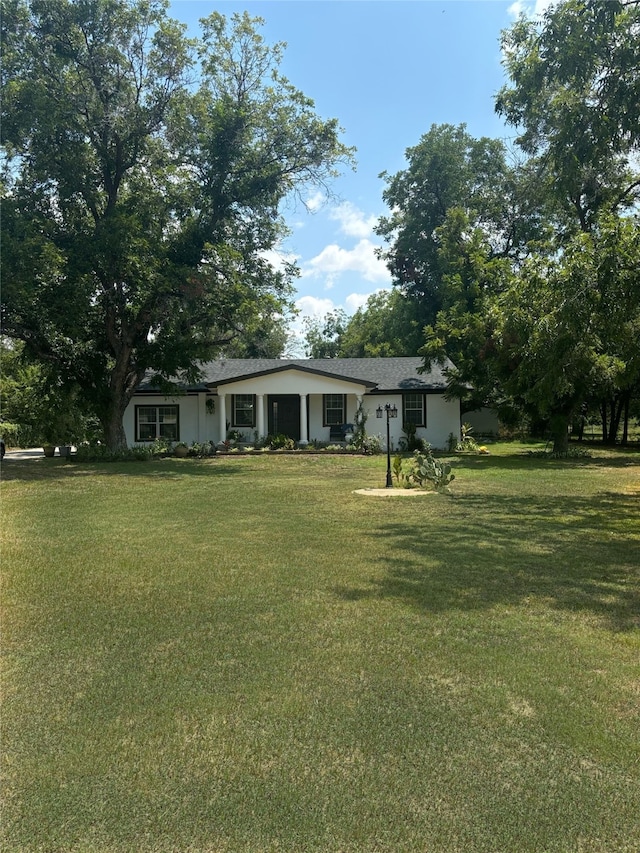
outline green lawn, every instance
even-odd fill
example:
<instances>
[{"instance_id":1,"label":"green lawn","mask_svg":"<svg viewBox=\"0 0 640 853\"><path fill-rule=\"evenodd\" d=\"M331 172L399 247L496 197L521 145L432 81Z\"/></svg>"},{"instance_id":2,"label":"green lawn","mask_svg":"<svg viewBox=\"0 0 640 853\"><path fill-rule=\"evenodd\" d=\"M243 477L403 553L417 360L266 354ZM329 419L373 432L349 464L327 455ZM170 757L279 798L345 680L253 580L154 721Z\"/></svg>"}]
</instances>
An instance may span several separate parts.
<instances>
[{"instance_id":1,"label":"green lawn","mask_svg":"<svg viewBox=\"0 0 640 853\"><path fill-rule=\"evenodd\" d=\"M60 460L4 461L2 492L3 771L3 851L238 853L284 851L306 853L546 853L637 853L640 845L640 453L594 451L593 459L565 462L528 458L519 445L496 446L489 457L457 457L451 494L393 498L356 495L354 489L384 485L386 457L256 456L92 466Z\"/></svg>"}]
</instances>

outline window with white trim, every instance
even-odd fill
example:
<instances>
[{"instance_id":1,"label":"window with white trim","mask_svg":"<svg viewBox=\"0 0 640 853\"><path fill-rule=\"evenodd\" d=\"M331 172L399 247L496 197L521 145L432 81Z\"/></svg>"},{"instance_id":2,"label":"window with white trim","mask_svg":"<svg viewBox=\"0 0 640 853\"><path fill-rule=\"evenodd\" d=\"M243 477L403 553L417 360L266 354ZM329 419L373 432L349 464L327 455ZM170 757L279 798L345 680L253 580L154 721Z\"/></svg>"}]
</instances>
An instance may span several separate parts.
<instances>
[{"instance_id":1,"label":"window with white trim","mask_svg":"<svg viewBox=\"0 0 640 853\"><path fill-rule=\"evenodd\" d=\"M135 406L135 429L137 442L153 441L157 439L164 439L170 441L179 441L179 405Z\"/></svg>"},{"instance_id":2,"label":"window with white trim","mask_svg":"<svg viewBox=\"0 0 640 853\"><path fill-rule=\"evenodd\" d=\"M255 427L255 395L251 394L235 394L233 397L233 408L232 412L233 422L233 426L238 427Z\"/></svg>"},{"instance_id":3,"label":"window with white trim","mask_svg":"<svg viewBox=\"0 0 640 853\"><path fill-rule=\"evenodd\" d=\"M420 393L409 393L403 395L403 424L413 423L418 427L422 427L426 426L425 409L425 395Z\"/></svg>"},{"instance_id":4,"label":"window with white trim","mask_svg":"<svg viewBox=\"0 0 640 853\"><path fill-rule=\"evenodd\" d=\"M346 422L346 400L345 395L339 394L325 394L323 397L323 410L324 426L329 426L340 425Z\"/></svg>"}]
</instances>

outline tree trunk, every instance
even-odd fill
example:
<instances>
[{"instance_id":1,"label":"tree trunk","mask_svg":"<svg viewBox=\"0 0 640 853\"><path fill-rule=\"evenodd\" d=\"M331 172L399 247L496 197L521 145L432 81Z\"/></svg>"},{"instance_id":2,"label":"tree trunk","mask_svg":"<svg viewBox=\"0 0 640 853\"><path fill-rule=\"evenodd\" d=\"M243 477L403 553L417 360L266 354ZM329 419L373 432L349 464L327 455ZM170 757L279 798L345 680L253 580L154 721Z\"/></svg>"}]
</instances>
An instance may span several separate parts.
<instances>
[{"instance_id":1,"label":"tree trunk","mask_svg":"<svg viewBox=\"0 0 640 853\"><path fill-rule=\"evenodd\" d=\"M124 413L144 373L139 375L128 369L124 358L122 361L124 366L113 371L108 391L108 395L101 418L101 423L107 448L114 452L127 448L127 442L123 422Z\"/></svg>"},{"instance_id":2,"label":"tree trunk","mask_svg":"<svg viewBox=\"0 0 640 853\"><path fill-rule=\"evenodd\" d=\"M103 425L105 436L105 441L109 450L116 451L127 448L127 442L122 420L122 416L117 416L110 419L107 423Z\"/></svg>"},{"instance_id":3,"label":"tree trunk","mask_svg":"<svg viewBox=\"0 0 640 853\"><path fill-rule=\"evenodd\" d=\"M608 431L606 437L606 444L615 445L622 415L624 407L625 394L612 396L609 402L610 415Z\"/></svg>"},{"instance_id":4,"label":"tree trunk","mask_svg":"<svg viewBox=\"0 0 640 853\"><path fill-rule=\"evenodd\" d=\"M556 414L551 416L550 422L551 428L551 432L553 439L553 453L565 454L568 452L569 440L569 426L570 416L566 414Z\"/></svg>"},{"instance_id":5,"label":"tree trunk","mask_svg":"<svg viewBox=\"0 0 640 853\"><path fill-rule=\"evenodd\" d=\"M623 427L622 444L627 446L628 440L628 430L629 418L631 395L630 390L625 396L623 423Z\"/></svg>"},{"instance_id":6,"label":"tree trunk","mask_svg":"<svg viewBox=\"0 0 640 853\"><path fill-rule=\"evenodd\" d=\"M608 432L607 427L607 403L606 399L603 399L600 406L601 419L602 429L602 442L606 443L607 436Z\"/></svg>"}]
</instances>

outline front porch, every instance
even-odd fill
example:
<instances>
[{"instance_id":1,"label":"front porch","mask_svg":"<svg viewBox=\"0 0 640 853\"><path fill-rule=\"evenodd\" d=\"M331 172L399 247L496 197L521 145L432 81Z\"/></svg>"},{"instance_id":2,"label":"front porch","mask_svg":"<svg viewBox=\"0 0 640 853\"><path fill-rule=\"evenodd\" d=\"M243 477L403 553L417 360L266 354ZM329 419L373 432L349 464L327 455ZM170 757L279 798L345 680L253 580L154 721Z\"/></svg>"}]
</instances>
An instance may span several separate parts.
<instances>
[{"instance_id":1,"label":"front porch","mask_svg":"<svg viewBox=\"0 0 640 853\"><path fill-rule=\"evenodd\" d=\"M284 435L292 439L300 446L304 446L312 440L326 442L345 442L346 425L352 425L363 400L363 394L310 394L304 393L228 394L219 392L213 399L217 415L219 440L224 441L230 431L238 433L249 443L253 437L261 439L268 435Z\"/></svg>"}]
</instances>

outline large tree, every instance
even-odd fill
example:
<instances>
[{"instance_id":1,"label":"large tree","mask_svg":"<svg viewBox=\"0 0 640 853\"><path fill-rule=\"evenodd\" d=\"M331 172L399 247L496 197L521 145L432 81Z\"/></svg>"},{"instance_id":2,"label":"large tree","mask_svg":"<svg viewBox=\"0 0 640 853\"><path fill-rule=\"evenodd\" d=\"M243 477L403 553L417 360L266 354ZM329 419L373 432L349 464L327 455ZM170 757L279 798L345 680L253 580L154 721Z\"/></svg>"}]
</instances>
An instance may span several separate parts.
<instances>
[{"instance_id":1,"label":"large tree","mask_svg":"<svg viewBox=\"0 0 640 853\"><path fill-rule=\"evenodd\" d=\"M637 159L640 151L640 3L631 0L568 0L550 6L541 18L531 19L524 17L503 34L502 43L505 68L510 81L496 97L496 109L519 133L517 143L535 162L540 176L549 182L558 201L565 209L568 227L589 231L601 211L618 212L635 205L640 197L640 178Z\"/></svg>"},{"instance_id":2,"label":"large tree","mask_svg":"<svg viewBox=\"0 0 640 853\"><path fill-rule=\"evenodd\" d=\"M559 317L568 298L553 282L572 282L581 252L589 257L589 247L595 245L610 266L598 266L599 289L608 292L608 299L588 300L595 272L583 269L583 296L592 313L589 329L598 328L599 338L595 350L609 369L591 371L592 385L582 388L586 400L598 399L603 418L603 439L615 440L622 412L629 413L630 396L640 381L637 358L637 337L631 350L622 343L636 321L638 280L623 274L633 256L632 246L640 244L638 221L630 216L640 201L640 37L640 4L633 0L602 3L597 0L570 0L550 7L539 20L521 19L503 35L505 66L511 82L497 96L496 108L519 132L517 141L563 211L551 240L537 248L537 270L545 268L549 274L524 276L519 292L511 292L512 310L517 312L516 297L524 313L532 302L543 302ZM571 365L562 358L550 366L549 377L556 377L557 409L567 410L566 387L574 387ZM578 325L564 327L564 334L575 328L574 350L577 354L585 344ZM576 243L576 232L592 236L592 242ZM613 293L621 310L612 310ZM564 374L557 376L557 368L566 363ZM555 308L548 302L552 294L557 301ZM541 293L531 292L536 281Z\"/></svg>"},{"instance_id":3,"label":"large tree","mask_svg":"<svg viewBox=\"0 0 640 853\"><path fill-rule=\"evenodd\" d=\"M149 370L161 377L196 376L198 361L212 357L242 327L260 324L288 301L294 268L274 269L265 257L285 232L278 206L284 198L307 182L324 184L352 154L339 142L336 120L320 120L311 101L279 74L282 45L267 46L259 33L260 20L234 14L231 22L215 12L203 21L199 39L186 39L184 27L166 16L167 3L156 0L3 0L2 142L4 157L2 324L6 335L24 341L29 352L55 367L65 384L76 385L102 424L107 443L114 448L125 443L121 417L138 383Z\"/></svg>"},{"instance_id":4,"label":"large tree","mask_svg":"<svg viewBox=\"0 0 640 853\"><path fill-rule=\"evenodd\" d=\"M450 374L451 392L464 396L472 386L485 399L500 399L505 391L532 414L547 416L553 423L557 450L566 445L566 423L582 402L600 397L608 439L615 435L622 411L629 411L630 396L638 385L637 339L632 336L637 324L637 278L632 277L634 245L640 245L638 222L631 216L639 199L640 116L640 8L637 2L603 4L594 0L569 0L551 7L540 20L521 19L502 37L509 83L497 96L496 108L516 129L524 159L517 167L507 168L498 144L472 140L460 129L434 128L409 155L409 168L389 182L385 198L394 211L379 229L391 244L386 256L397 284L427 302L425 361L449 356L458 368Z\"/></svg>"},{"instance_id":5,"label":"large tree","mask_svg":"<svg viewBox=\"0 0 640 853\"><path fill-rule=\"evenodd\" d=\"M416 356L423 341L423 330L419 319L420 309L418 302L397 289L378 291L369 297L365 305L358 309L350 318L340 339L339 352L340 357L383 357Z\"/></svg>"},{"instance_id":6,"label":"large tree","mask_svg":"<svg viewBox=\"0 0 640 853\"><path fill-rule=\"evenodd\" d=\"M462 211L472 229L480 228L490 236L489 247L494 256L517 256L524 251L527 240L539 236L540 219L531 213L539 191L539 182L534 182L526 172L508 163L506 150L502 141L486 138L476 139L467 132L464 125L454 126L446 124L432 126L417 145L406 151L408 167L393 176L385 175L386 187L382 196L392 212L380 220L376 229L389 245L380 253L386 261L396 287L419 302L421 325L433 323L445 300L443 292L443 260L438 232L452 211Z\"/></svg>"},{"instance_id":7,"label":"large tree","mask_svg":"<svg viewBox=\"0 0 640 853\"><path fill-rule=\"evenodd\" d=\"M549 419L556 451L566 451L569 423L590 396L613 401L615 426L607 437L614 440L623 409L628 408L633 392L640 388L640 250L638 222L609 215L597 219L589 233L579 233L569 241L561 255L535 255L528 260L510 288L493 305L493 330L490 360L503 385L524 408Z\"/></svg>"}]
</instances>

